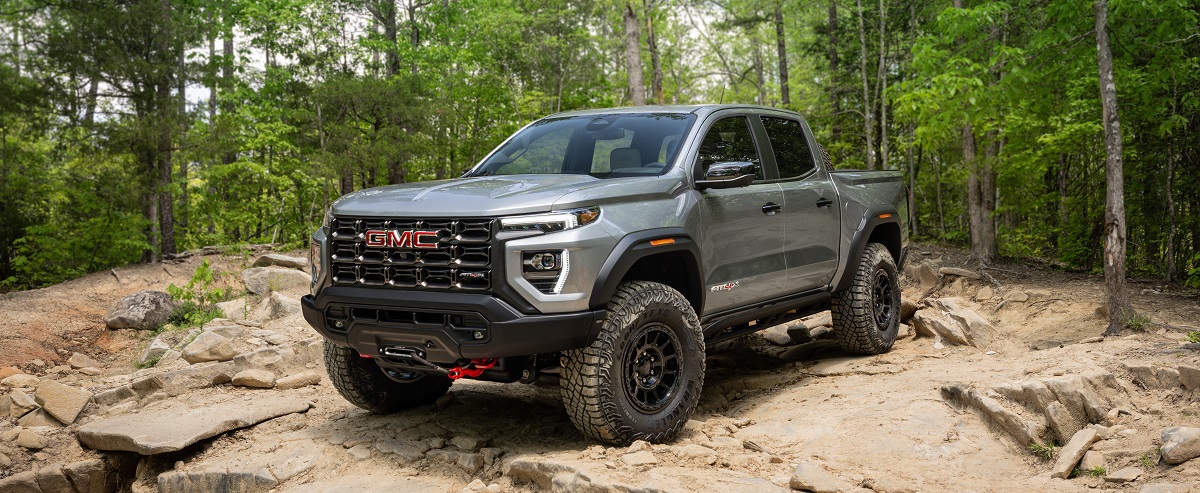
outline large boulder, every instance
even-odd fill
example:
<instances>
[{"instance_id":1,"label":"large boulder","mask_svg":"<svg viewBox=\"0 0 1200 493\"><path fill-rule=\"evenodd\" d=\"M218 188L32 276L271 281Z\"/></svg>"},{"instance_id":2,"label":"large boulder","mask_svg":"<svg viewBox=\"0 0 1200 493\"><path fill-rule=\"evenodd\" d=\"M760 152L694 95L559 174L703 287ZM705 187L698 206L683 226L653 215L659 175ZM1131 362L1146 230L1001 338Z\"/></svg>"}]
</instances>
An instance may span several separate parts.
<instances>
[{"instance_id":1,"label":"large boulder","mask_svg":"<svg viewBox=\"0 0 1200 493\"><path fill-rule=\"evenodd\" d=\"M1171 464L1181 464L1195 458L1200 457L1200 428L1180 427L1176 427L1162 430L1162 445L1161 449L1164 462Z\"/></svg>"},{"instance_id":2,"label":"large boulder","mask_svg":"<svg viewBox=\"0 0 1200 493\"><path fill-rule=\"evenodd\" d=\"M106 326L111 329L127 329L152 330L168 322L172 313L178 308L178 304L172 300L167 293L158 291L143 291L129 296L118 301L104 318Z\"/></svg>"},{"instance_id":3,"label":"large boulder","mask_svg":"<svg viewBox=\"0 0 1200 493\"><path fill-rule=\"evenodd\" d=\"M307 293L310 289L312 279L309 274L297 270L275 267L256 267L243 271L242 278L247 288L250 292L260 296L266 296L275 291L286 293L299 294Z\"/></svg>"},{"instance_id":4,"label":"large boulder","mask_svg":"<svg viewBox=\"0 0 1200 493\"><path fill-rule=\"evenodd\" d=\"M934 300L926 300L927 308L918 310L912 319L912 325L918 335L933 337L936 341L944 344L985 347L991 344L998 336L995 327L985 318L966 306L962 300L951 298L945 298Z\"/></svg>"},{"instance_id":5,"label":"large boulder","mask_svg":"<svg viewBox=\"0 0 1200 493\"><path fill-rule=\"evenodd\" d=\"M294 257L278 254L266 254L254 260L252 267L267 267L274 266L293 269L308 269L309 263L307 259L300 257Z\"/></svg>"},{"instance_id":6,"label":"large boulder","mask_svg":"<svg viewBox=\"0 0 1200 493\"><path fill-rule=\"evenodd\" d=\"M183 359L192 364L209 361L227 361L233 359L237 352L229 339L215 332L202 332L190 343L185 347L182 355Z\"/></svg>"}]
</instances>

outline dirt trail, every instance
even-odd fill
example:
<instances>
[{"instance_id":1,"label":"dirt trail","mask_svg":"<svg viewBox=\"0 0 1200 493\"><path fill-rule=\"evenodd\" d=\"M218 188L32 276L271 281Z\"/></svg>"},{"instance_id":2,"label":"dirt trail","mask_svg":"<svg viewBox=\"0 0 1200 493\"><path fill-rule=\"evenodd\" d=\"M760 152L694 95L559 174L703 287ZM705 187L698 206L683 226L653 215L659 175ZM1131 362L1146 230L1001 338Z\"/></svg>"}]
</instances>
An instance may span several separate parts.
<instances>
[{"instance_id":1,"label":"dirt trail","mask_svg":"<svg viewBox=\"0 0 1200 493\"><path fill-rule=\"evenodd\" d=\"M1200 392L1140 385L1131 366L1200 367L1200 351L1178 350L1187 326L1200 320L1196 294L1166 291L1151 283L1133 283L1135 307L1154 322L1147 331L1085 344L1104 330L1100 279L1013 263L988 272L994 280L969 281L946 275L934 298L957 298L995 324L999 336L985 347L937 346L931 337L903 337L888 355L855 358L829 348L800 357L753 334L727 352L710 355L701 406L675 444L613 448L590 443L573 427L562 408L558 386L458 381L440 403L389 416L371 415L347 403L328 383L291 390L255 390L223 384L144 404L143 413L192 403L243 400L249 405L277 396L302 397L314 405L308 412L287 415L143 461L132 490L156 491L160 472L188 477L257 458L308 456L310 465L273 485L273 491L304 492L344 491L439 492L466 489L501 491L787 491L798 463L826 472L843 491L903 492L1136 491L1153 482L1173 483L1200 493L1200 458L1174 466L1143 459L1160 445L1159 432L1171 426L1200 426ZM1112 373L1121 386L1120 433L1092 446L1108 458L1107 471L1136 466L1142 474L1132 483L1111 483L1097 477L1050 479L1051 463L1037 457L977 411L948 404L940 389L957 383L984 389L1017 382L1098 372ZM83 347L106 364L103 375L91 378L68 374L61 380L99 388L129 381L134 357L145 336L126 331L106 332L100 319L115 300L138 290L184 282L197 261L168 266L140 266L119 270L120 282L109 272L0 300L0 360L35 374L43 370L29 362L38 357L53 365ZM40 458L0 440L0 452L12 458L11 466L0 465L0 478L44 465L96 456L63 431ZM911 259L958 267L964 256L956 251L921 246ZM281 333L314 335L294 316L266 325ZM915 298L930 288L908 280L904 295ZM245 259L224 259L218 265L232 273L244 265Z\"/></svg>"}]
</instances>

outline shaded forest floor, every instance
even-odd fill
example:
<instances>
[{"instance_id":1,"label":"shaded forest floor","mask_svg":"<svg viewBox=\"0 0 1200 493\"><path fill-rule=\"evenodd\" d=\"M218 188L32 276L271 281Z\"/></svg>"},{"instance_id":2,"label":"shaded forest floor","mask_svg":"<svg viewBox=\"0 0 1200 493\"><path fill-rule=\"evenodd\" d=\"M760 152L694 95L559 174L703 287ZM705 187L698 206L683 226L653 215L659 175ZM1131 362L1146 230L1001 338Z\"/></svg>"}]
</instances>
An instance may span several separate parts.
<instances>
[{"instance_id":1,"label":"shaded forest floor","mask_svg":"<svg viewBox=\"0 0 1200 493\"><path fill-rule=\"evenodd\" d=\"M906 278L905 298L957 298L993 323L999 336L984 346L942 346L929 337L903 336L889 354L857 358L826 348L801 353L768 343L759 335L746 336L730 351L710 355L702 403L676 443L629 450L595 445L575 430L562 409L558 386L458 382L440 403L389 416L370 415L350 405L323 379L319 385L290 390L256 390L222 384L145 405L146 413L188 404L267 401L286 394L310 401L314 408L220 436L140 468L134 491L155 491L158 472L201 470L216 464L302 450L317 454L314 463L277 486L276 491L330 491L350 487L363 491L438 492L491 486L494 491L719 491L723 493L787 490L798 463L827 472L839 489L882 493L990 491L1138 491L1149 483L1171 483L1200 492L1200 458L1175 466L1144 459L1158 448L1163 428L1200 424L1200 392L1154 387L1138 380L1135 367L1200 367L1200 351L1178 350L1189 327L1200 323L1200 298L1193 292L1173 290L1151 281L1131 282L1133 306L1152 321L1141 331L1089 343L1104 332L1102 279L1023 262L999 262L982 281L945 277L936 289ZM150 338L142 332L106 330L101 319L115 301L134 292L186 283L199 258L176 263L124 267L43 289L0 297L0 364L98 391L134 372L133 360ZM1141 477L1130 483L1110 483L1099 477L1050 479L1051 462L1038 458L978 412L948 404L939 390L955 383L982 389L1023 382L1099 372L1111 373L1119 384L1119 433L1093 446L1106 458L1108 471L1137 466ZM13 462L0 477L97 454L70 440L71 427L38 456L0 442ZM947 267L963 266L965 252L918 244L909 259ZM54 368L73 352L86 353L102 363L102 375L85 376ZM228 272L231 286L252 258L210 257L218 271ZM313 335L298 316L271 322L277 331Z\"/></svg>"}]
</instances>

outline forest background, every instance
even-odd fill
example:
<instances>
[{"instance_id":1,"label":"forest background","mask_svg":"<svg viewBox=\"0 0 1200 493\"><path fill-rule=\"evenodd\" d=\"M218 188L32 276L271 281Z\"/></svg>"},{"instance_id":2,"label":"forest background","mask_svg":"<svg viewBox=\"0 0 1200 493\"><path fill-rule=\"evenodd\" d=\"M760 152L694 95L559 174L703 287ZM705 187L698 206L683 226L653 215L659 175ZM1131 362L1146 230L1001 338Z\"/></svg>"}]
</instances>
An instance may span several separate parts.
<instances>
[{"instance_id":1,"label":"forest background","mask_svg":"<svg viewBox=\"0 0 1200 493\"><path fill-rule=\"evenodd\" d=\"M974 259L985 263L998 256L1042 259L1065 268L1098 273L1105 267L1106 141L1097 63L1098 26L1107 26L1120 120L1122 170L1130 274L1200 285L1200 0L878 0L778 1L764 0L9 0L0 10L0 291L33 288L119 265L158 260L197 246L269 243L303 248L332 200L347 192L377 185L456 177L520 126L557 111L650 103L750 103L794 109L805 115L838 168L901 169L907 177L914 204L911 228L919 239L971 246Z\"/></svg>"}]
</instances>

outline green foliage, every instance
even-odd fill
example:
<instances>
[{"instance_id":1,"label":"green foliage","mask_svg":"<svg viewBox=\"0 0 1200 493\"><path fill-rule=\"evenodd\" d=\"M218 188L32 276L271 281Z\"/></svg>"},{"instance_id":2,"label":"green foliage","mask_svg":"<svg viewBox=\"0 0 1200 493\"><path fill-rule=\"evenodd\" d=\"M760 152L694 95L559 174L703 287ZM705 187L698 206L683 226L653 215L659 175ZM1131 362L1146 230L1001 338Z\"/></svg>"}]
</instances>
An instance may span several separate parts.
<instances>
[{"instance_id":1,"label":"green foliage","mask_svg":"<svg viewBox=\"0 0 1200 493\"><path fill-rule=\"evenodd\" d=\"M1153 322L1147 317L1139 313L1135 313L1125 324L1126 328L1136 332L1145 332Z\"/></svg>"},{"instance_id":2,"label":"green foliage","mask_svg":"<svg viewBox=\"0 0 1200 493\"><path fill-rule=\"evenodd\" d=\"M167 291L171 298L180 303L180 307L172 316L172 322L181 327L201 326L208 321L223 316L222 311L215 305L229 297L232 292L232 288L222 288L214 286L218 276L206 258L195 270L187 285L181 288L172 283L168 287Z\"/></svg>"},{"instance_id":3,"label":"green foliage","mask_svg":"<svg viewBox=\"0 0 1200 493\"><path fill-rule=\"evenodd\" d=\"M1198 254L1192 258L1192 263L1195 267L1189 270L1187 274L1187 278L1185 282L1186 286L1193 288L1200 288L1200 253L1196 253Z\"/></svg>"},{"instance_id":4,"label":"green foliage","mask_svg":"<svg viewBox=\"0 0 1200 493\"><path fill-rule=\"evenodd\" d=\"M1160 460L1161 454L1161 450L1157 448L1154 448L1139 455L1137 458L1138 463L1146 470L1150 470L1156 466Z\"/></svg>"},{"instance_id":5,"label":"green foliage","mask_svg":"<svg viewBox=\"0 0 1200 493\"><path fill-rule=\"evenodd\" d=\"M270 243L301 248L337 196L371 186L458 177L517 128L556 111L628 105L621 8L600 0L471 0L413 3L388 19L385 2L237 1L17 2L0 13L0 32L20 38L0 54L0 290L34 288L119 265L159 259L171 236L178 251L206 246ZM666 103L740 103L782 106L774 12L780 7L791 98L788 106L804 114L838 169L862 168L869 152L910 178L919 234L938 241L966 246L970 237L966 191L976 166L986 163L995 172L997 204L994 218L1001 256L1042 258L1087 273L1101 270L1106 180L1091 1L968 0L958 9L941 2L861 2L836 5L831 23L827 3L733 0L726 2L636 2L646 85L653 73L646 28L654 26ZM1200 194L1200 116L1200 37L1200 12L1195 1L1122 0L1109 7L1124 148L1129 273L1169 278L1200 287ZM973 128L978 160L965 164L963 134L966 123ZM875 115L876 149L865 149L864 120L869 108ZM223 54L224 38L236 41L233 53Z\"/></svg>"},{"instance_id":6,"label":"green foliage","mask_svg":"<svg viewBox=\"0 0 1200 493\"><path fill-rule=\"evenodd\" d=\"M1188 343L1200 343L1200 331L1189 331L1185 339Z\"/></svg>"},{"instance_id":7,"label":"green foliage","mask_svg":"<svg viewBox=\"0 0 1200 493\"><path fill-rule=\"evenodd\" d=\"M1046 444L1035 443L1030 444L1028 447L1031 453L1045 461L1049 461L1054 458L1056 450L1055 444L1053 442L1049 442Z\"/></svg>"}]
</instances>

